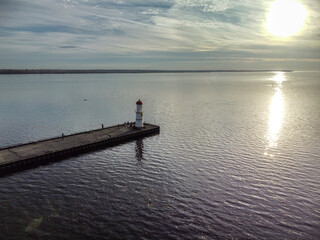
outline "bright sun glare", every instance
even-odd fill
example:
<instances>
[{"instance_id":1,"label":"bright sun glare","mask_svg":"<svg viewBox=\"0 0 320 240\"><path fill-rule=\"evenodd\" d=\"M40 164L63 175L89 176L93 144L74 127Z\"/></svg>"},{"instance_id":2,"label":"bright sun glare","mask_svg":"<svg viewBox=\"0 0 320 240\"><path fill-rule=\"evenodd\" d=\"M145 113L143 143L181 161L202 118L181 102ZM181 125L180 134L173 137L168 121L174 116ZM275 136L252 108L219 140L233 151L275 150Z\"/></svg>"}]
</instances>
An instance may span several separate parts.
<instances>
[{"instance_id":1,"label":"bright sun glare","mask_svg":"<svg viewBox=\"0 0 320 240\"><path fill-rule=\"evenodd\" d=\"M302 4L295 0L277 0L271 4L269 12L267 18L267 28L270 33L276 36L281 37L286 37L291 36L299 32L302 27L307 13L305 8Z\"/></svg>"}]
</instances>

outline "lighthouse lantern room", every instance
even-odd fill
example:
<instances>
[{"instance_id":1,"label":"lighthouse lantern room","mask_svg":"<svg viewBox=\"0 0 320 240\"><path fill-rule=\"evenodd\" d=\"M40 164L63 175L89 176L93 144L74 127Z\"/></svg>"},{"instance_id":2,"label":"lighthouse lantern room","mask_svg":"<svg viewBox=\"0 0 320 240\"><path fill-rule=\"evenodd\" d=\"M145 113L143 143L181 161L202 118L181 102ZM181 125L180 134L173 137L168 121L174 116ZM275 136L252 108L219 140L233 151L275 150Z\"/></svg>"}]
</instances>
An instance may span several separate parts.
<instances>
[{"instance_id":1,"label":"lighthouse lantern room","mask_svg":"<svg viewBox=\"0 0 320 240\"><path fill-rule=\"evenodd\" d=\"M140 99L136 102L136 118L135 127L138 128L143 128L143 110L142 106L143 104Z\"/></svg>"}]
</instances>

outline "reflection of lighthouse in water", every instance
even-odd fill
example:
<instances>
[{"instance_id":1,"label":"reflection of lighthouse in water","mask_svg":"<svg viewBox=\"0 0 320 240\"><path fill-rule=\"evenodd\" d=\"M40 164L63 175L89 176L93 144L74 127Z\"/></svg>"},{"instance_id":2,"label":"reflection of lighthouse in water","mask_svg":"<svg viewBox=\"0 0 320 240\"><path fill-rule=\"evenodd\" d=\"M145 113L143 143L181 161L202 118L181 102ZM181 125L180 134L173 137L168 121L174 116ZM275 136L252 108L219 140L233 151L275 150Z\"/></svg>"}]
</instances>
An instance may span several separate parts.
<instances>
[{"instance_id":1,"label":"reflection of lighthouse in water","mask_svg":"<svg viewBox=\"0 0 320 240\"><path fill-rule=\"evenodd\" d=\"M143 128L143 116L142 103L140 99L136 102L136 118L135 127L138 128Z\"/></svg>"},{"instance_id":2,"label":"reflection of lighthouse in water","mask_svg":"<svg viewBox=\"0 0 320 240\"><path fill-rule=\"evenodd\" d=\"M135 148L136 154L136 158L139 162L140 161L143 159L143 147L144 149L143 139L138 139L136 142L136 146Z\"/></svg>"}]
</instances>

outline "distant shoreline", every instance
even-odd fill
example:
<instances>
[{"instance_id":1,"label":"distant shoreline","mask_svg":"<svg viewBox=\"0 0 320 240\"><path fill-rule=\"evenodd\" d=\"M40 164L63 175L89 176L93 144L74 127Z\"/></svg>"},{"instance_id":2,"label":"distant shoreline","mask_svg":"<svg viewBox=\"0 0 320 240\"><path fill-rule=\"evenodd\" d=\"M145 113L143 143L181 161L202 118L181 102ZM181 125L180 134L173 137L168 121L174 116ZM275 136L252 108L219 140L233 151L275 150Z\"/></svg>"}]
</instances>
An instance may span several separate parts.
<instances>
[{"instance_id":1,"label":"distant shoreline","mask_svg":"<svg viewBox=\"0 0 320 240\"><path fill-rule=\"evenodd\" d=\"M128 70L116 70L118 69L110 70L97 69L95 70L84 70L62 69L0 69L0 74L4 75L5 74L98 74L131 73L195 73L218 72L293 72L293 70L134 70L136 69Z\"/></svg>"}]
</instances>

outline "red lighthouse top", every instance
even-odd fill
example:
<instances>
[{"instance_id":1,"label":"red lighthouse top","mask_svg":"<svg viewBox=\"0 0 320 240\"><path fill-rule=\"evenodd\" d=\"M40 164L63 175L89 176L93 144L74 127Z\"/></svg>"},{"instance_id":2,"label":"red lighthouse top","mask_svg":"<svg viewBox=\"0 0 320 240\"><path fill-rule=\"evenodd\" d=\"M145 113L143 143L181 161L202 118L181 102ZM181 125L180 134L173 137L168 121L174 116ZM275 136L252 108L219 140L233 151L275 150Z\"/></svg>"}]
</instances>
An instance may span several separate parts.
<instances>
[{"instance_id":1,"label":"red lighthouse top","mask_svg":"<svg viewBox=\"0 0 320 240\"><path fill-rule=\"evenodd\" d=\"M135 103L138 105L142 105L142 103L140 99Z\"/></svg>"}]
</instances>

